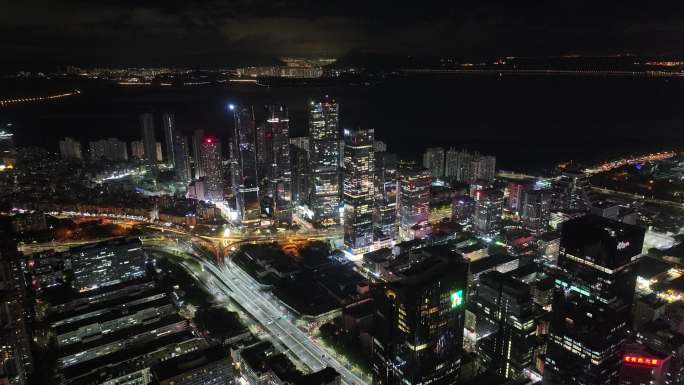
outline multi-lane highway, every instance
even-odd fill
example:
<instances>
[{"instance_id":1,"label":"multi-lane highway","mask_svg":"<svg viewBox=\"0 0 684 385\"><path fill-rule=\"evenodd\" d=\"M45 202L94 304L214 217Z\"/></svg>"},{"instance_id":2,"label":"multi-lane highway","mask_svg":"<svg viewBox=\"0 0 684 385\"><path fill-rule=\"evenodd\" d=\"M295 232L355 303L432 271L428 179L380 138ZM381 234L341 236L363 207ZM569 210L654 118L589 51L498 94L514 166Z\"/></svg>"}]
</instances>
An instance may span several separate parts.
<instances>
[{"instance_id":1,"label":"multi-lane highway","mask_svg":"<svg viewBox=\"0 0 684 385\"><path fill-rule=\"evenodd\" d=\"M212 280L203 282L213 291L217 291L231 298L248 312L269 334L276 341L288 350L289 354L314 372L329 366L338 371L341 375L343 384L367 385L366 381L351 371L347 366L331 356L308 335L297 327L294 323L295 317L269 291L262 288L260 284L240 268L229 261L221 266L217 266L202 258L198 259L205 271L211 274ZM166 246L179 248L183 252L190 252L189 243ZM197 253L198 249L191 252Z\"/></svg>"}]
</instances>

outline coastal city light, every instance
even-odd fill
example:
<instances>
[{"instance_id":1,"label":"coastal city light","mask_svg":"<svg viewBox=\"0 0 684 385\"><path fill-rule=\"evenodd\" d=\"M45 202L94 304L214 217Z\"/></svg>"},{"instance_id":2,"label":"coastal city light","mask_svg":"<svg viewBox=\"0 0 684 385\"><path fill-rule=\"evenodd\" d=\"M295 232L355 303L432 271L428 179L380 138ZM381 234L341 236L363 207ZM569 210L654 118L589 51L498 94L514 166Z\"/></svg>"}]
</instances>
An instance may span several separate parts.
<instances>
[{"instance_id":1,"label":"coastal city light","mask_svg":"<svg viewBox=\"0 0 684 385\"><path fill-rule=\"evenodd\" d=\"M155 3L70 0L62 2L9 2L0 12L3 52L0 75L0 385L684 385L684 54L681 49L684 2L644 8L616 2L442 2L180 1Z\"/></svg>"}]
</instances>

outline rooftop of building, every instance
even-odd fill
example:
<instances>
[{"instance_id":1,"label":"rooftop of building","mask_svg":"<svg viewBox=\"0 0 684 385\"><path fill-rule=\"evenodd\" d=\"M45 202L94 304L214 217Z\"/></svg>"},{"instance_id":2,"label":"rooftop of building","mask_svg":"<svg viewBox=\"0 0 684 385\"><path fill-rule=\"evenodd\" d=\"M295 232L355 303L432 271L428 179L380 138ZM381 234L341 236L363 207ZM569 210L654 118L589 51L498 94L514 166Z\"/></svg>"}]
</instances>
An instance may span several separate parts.
<instances>
[{"instance_id":1,"label":"rooftop of building","mask_svg":"<svg viewBox=\"0 0 684 385\"><path fill-rule=\"evenodd\" d=\"M172 378L184 373L190 372L197 369L217 362L223 360L227 361L230 360L230 356L221 345L215 345L208 348L184 354L160 363L153 367L155 378L159 381Z\"/></svg>"},{"instance_id":2,"label":"rooftop of building","mask_svg":"<svg viewBox=\"0 0 684 385\"><path fill-rule=\"evenodd\" d=\"M459 264L467 269L467 262L461 255L445 245L429 246L422 249L418 250L422 257L405 269L394 273L402 285L417 285L432 279L432 278L441 274L446 271L452 272Z\"/></svg>"},{"instance_id":3,"label":"rooftop of building","mask_svg":"<svg viewBox=\"0 0 684 385\"><path fill-rule=\"evenodd\" d=\"M375 302L371 299L366 299L347 306L343 310L343 314L352 316L357 317L361 317L366 316L373 313L375 309Z\"/></svg>"},{"instance_id":4,"label":"rooftop of building","mask_svg":"<svg viewBox=\"0 0 684 385\"><path fill-rule=\"evenodd\" d=\"M162 317L154 322L146 323L139 323L112 333L105 334L98 338L68 345L60 349L60 357L64 357L95 348L114 342L132 337L141 334L147 333L185 320L176 313Z\"/></svg>"},{"instance_id":5,"label":"rooftop of building","mask_svg":"<svg viewBox=\"0 0 684 385\"><path fill-rule=\"evenodd\" d=\"M375 263L379 263L386 262L392 257L392 250L389 248L382 248L366 253L363 257L364 261Z\"/></svg>"},{"instance_id":6,"label":"rooftop of building","mask_svg":"<svg viewBox=\"0 0 684 385\"><path fill-rule=\"evenodd\" d=\"M87 385L102 382L104 378L111 378L135 371L147 365L147 361L143 356L162 349L166 347L171 347L175 349L176 345L182 342L192 340L200 345L206 344L205 340L195 338L189 330L184 332L171 334L144 344L139 344L124 350L119 351L77 364L63 369L63 374L65 378L69 380L69 385Z\"/></svg>"},{"instance_id":7,"label":"rooftop of building","mask_svg":"<svg viewBox=\"0 0 684 385\"><path fill-rule=\"evenodd\" d=\"M549 242L557 240L559 240L561 235L559 232L546 232L542 234L538 239L544 242Z\"/></svg>"},{"instance_id":8,"label":"rooftop of building","mask_svg":"<svg viewBox=\"0 0 684 385\"><path fill-rule=\"evenodd\" d=\"M490 271L480 276L480 285L501 286L504 292L517 296L529 295L530 291L530 287L529 285L514 278L507 274L502 273L498 271Z\"/></svg>"},{"instance_id":9,"label":"rooftop of building","mask_svg":"<svg viewBox=\"0 0 684 385\"><path fill-rule=\"evenodd\" d=\"M643 256L638 262L638 270L637 274L641 277L646 279L650 279L666 272L672 268L672 265L662 260L647 256Z\"/></svg>"},{"instance_id":10,"label":"rooftop of building","mask_svg":"<svg viewBox=\"0 0 684 385\"><path fill-rule=\"evenodd\" d=\"M462 253L463 254L467 254L478 251L487 249L487 246L484 245L479 242L471 244L461 247L457 248L457 251Z\"/></svg>"},{"instance_id":11,"label":"rooftop of building","mask_svg":"<svg viewBox=\"0 0 684 385\"><path fill-rule=\"evenodd\" d=\"M480 259L471 263L470 270L472 274L478 274L491 269L502 264L510 262L518 259L518 257L506 254L495 254L488 257Z\"/></svg>"}]
</instances>

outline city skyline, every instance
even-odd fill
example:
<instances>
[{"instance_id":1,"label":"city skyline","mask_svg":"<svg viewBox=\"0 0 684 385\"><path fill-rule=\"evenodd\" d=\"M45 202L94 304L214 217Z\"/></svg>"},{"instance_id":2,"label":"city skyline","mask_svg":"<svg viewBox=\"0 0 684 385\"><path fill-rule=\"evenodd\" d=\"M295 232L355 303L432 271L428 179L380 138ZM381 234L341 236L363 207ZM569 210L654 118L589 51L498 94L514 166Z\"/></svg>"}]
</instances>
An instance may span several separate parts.
<instances>
[{"instance_id":1,"label":"city skyline","mask_svg":"<svg viewBox=\"0 0 684 385\"><path fill-rule=\"evenodd\" d=\"M0 67L0 385L684 385L684 83L684 51L680 51L684 6L638 7L627 3L452 2L440 0L419 5L386 0L333 2L240 0L150 3L72 0L64 3L32 0L7 5L0 14L0 39L7 57Z\"/></svg>"}]
</instances>

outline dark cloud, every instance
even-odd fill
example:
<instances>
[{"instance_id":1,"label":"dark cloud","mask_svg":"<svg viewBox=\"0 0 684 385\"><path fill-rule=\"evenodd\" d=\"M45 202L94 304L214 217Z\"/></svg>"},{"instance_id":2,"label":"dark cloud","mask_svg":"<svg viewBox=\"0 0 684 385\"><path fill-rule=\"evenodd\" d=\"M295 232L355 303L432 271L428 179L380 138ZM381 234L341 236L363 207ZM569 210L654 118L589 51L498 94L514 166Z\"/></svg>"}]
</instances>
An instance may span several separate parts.
<instances>
[{"instance_id":1,"label":"dark cloud","mask_svg":"<svg viewBox=\"0 0 684 385\"><path fill-rule=\"evenodd\" d=\"M313 1L257 0L220 1L214 0L187 1L71 0L27 0L6 2L0 14L0 44L9 64L175 64L168 62L211 56L233 60L237 57L295 55L300 56L339 56L352 49L402 54L426 54L459 56L532 55L551 55L571 53L608 54L625 52L653 54L678 52L684 41L684 5L650 6L611 1L497 1L487 0L466 2L450 1L409 2L384 0Z\"/></svg>"}]
</instances>

